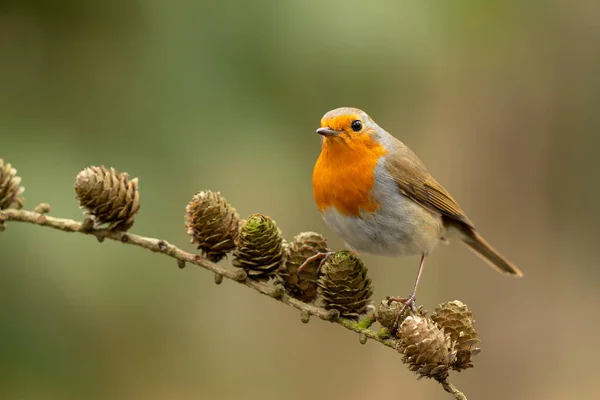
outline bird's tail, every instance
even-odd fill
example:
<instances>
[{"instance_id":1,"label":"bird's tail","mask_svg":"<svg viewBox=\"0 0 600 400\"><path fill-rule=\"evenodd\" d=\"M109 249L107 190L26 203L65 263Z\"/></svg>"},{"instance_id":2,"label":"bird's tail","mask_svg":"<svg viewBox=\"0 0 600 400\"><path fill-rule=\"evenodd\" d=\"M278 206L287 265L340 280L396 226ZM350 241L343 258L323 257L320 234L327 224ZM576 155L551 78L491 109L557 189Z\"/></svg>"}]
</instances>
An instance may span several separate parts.
<instances>
[{"instance_id":1,"label":"bird's tail","mask_svg":"<svg viewBox=\"0 0 600 400\"><path fill-rule=\"evenodd\" d=\"M498 271L506 274L522 278L523 274L519 269L506 259L488 243L483 237L473 230L469 229L470 230L463 230L461 237L462 241L479 256L484 259L487 263Z\"/></svg>"}]
</instances>

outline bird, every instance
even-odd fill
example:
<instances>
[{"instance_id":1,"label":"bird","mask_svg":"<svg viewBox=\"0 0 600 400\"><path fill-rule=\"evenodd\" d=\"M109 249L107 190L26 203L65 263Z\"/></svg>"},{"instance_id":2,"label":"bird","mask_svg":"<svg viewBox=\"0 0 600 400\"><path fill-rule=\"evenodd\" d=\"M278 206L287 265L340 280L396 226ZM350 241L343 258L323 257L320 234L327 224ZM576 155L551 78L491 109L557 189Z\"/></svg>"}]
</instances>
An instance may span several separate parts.
<instances>
[{"instance_id":1,"label":"bird","mask_svg":"<svg viewBox=\"0 0 600 400\"><path fill-rule=\"evenodd\" d=\"M420 262L413 288L407 298L389 298L404 303L396 319L396 328L400 316L406 307L414 308L417 290L426 260L439 242L447 243L457 238L499 272L516 277L523 277L522 272L496 250L479 234L474 225L456 201L428 171L414 152L402 142L382 128L365 112L357 108L341 107L325 113L316 132L321 136L321 151L313 169L312 184L314 199L324 221L332 231L342 239L351 251L391 257L410 256L421 256ZM322 263L332 252L314 254L306 263L321 258Z\"/></svg>"}]
</instances>

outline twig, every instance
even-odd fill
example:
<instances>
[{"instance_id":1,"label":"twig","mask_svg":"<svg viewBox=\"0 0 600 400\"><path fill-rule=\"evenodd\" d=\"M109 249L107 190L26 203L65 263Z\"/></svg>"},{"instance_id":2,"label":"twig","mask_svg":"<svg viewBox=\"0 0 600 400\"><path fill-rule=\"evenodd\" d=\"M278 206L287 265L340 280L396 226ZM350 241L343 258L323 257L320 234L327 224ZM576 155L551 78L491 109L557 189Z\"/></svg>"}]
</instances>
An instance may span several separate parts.
<instances>
[{"instance_id":1,"label":"twig","mask_svg":"<svg viewBox=\"0 0 600 400\"><path fill-rule=\"evenodd\" d=\"M387 335L376 332L369 328L374 321L370 316L358 322L339 317L339 313L333 310L327 310L300 301L290 296L279 286L272 286L247 278L247 274L242 270L233 271L210 261L201 255L189 253L164 240L142 236L126 232L103 229L93 229L91 220L87 219L82 222L68 219L51 217L44 214L50 206L45 207L37 206L35 211L8 209L0 211L0 228L3 228L7 221L24 222L48 227L66 232L76 232L88 235L94 236L100 241L108 239L140 247L169 256L177 260L178 268L183 268L187 262L211 271L215 274L215 282L219 283L224 278L237 282L301 311L301 318L303 322L308 322L308 317L312 315L340 325L359 334L360 342L364 344L368 338L387 346L396 349L398 344ZM440 381L446 391L454 395L456 399L466 400L465 396L448 381Z\"/></svg>"},{"instance_id":2,"label":"twig","mask_svg":"<svg viewBox=\"0 0 600 400\"><path fill-rule=\"evenodd\" d=\"M443 386L444 390L453 395L456 400L467 400L467 397L454 386L447 378L444 379L439 381L442 386Z\"/></svg>"},{"instance_id":3,"label":"twig","mask_svg":"<svg viewBox=\"0 0 600 400\"><path fill-rule=\"evenodd\" d=\"M362 334L387 346L393 347L392 341L381 337L375 332L352 321L341 318L336 313L300 301L281 291L279 287L274 287L248 278L243 270L234 271L212 262L200 255L187 252L164 240L146 237L126 232L101 229L91 229L83 223L74 220L52 217L34 211L7 209L0 212L0 225L5 221L12 221L25 222L69 232L76 232L94 236L100 240L109 239L127 244L138 246L149 250L167 255L178 260L181 268L181 262L189 263L199 266L227 279L233 280L292 307L323 319L338 323L355 332Z\"/></svg>"}]
</instances>

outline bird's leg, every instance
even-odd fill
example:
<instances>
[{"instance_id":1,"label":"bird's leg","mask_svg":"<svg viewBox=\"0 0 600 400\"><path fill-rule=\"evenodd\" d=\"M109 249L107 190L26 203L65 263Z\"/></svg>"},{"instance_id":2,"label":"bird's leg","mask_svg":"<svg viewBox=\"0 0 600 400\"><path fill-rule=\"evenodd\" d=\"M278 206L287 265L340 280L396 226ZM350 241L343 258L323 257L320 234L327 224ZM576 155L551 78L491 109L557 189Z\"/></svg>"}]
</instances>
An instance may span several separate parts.
<instances>
[{"instance_id":1,"label":"bird's leg","mask_svg":"<svg viewBox=\"0 0 600 400\"><path fill-rule=\"evenodd\" d=\"M425 260L429 254L423 252L421 259L415 283L411 294L406 298L389 297L389 301L400 302L404 304L397 314L394 324L392 328L392 332L396 331L398 327L400 319L405 310L410 307L412 311L415 311L416 309L415 305L416 293L423 269Z\"/></svg>"},{"instance_id":2,"label":"bird's leg","mask_svg":"<svg viewBox=\"0 0 600 400\"><path fill-rule=\"evenodd\" d=\"M310 249L316 253L312 256L307 258L300 266L297 271L297 275L303 270L311 263L316 260L320 260L317 271L318 274L322 265L325 260L334 253L329 251L325 252L319 251L313 247L308 245L304 245L301 249Z\"/></svg>"}]
</instances>

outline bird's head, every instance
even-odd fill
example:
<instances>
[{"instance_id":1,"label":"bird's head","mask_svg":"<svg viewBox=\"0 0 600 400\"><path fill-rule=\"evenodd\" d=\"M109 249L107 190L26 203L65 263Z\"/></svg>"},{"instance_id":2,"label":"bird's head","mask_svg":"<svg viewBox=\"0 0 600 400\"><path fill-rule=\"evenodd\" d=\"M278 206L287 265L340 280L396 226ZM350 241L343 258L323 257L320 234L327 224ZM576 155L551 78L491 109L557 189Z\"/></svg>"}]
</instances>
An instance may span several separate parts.
<instances>
[{"instance_id":1,"label":"bird's head","mask_svg":"<svg viewBox=\"0 0 600 400\"><path fill-rule=\"evenodd\" d=\"M341 107L328 112L321 118L320 127L315 131L323 137L323 147L345 145L344 147L354 147L360 145L367 145L370 143L379 141L381 128L371 119L367 113L357 108Z\"/></svg>"}]
</instances>

